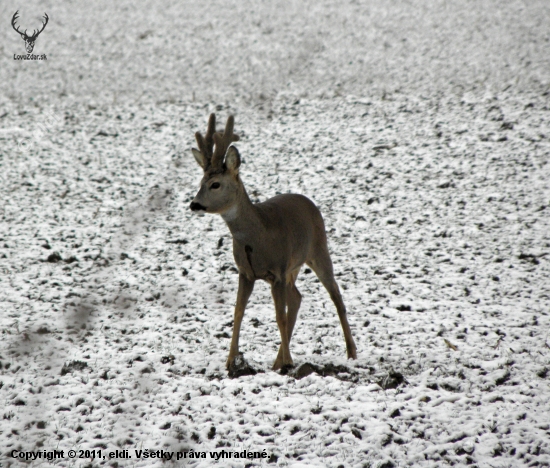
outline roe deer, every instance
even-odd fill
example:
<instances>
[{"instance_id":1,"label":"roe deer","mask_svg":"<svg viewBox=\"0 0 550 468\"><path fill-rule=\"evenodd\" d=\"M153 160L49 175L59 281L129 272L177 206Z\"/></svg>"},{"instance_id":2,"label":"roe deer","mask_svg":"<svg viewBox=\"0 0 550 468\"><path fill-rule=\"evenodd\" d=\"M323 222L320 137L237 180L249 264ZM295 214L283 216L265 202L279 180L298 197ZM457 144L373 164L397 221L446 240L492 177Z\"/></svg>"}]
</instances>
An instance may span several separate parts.
<instances>
[{"instance_id":1,"label":"roe deer","mask_svg":"<svg viewBox=\"0 0 550 468\"><path fill-rule=\"evenodd\" d=\"M228 370L232 367L234 360L239 354L239 334L244 311L257 279L261 279L270 283L275 307L277 323L282 341L273 368L286 370L293 365L289 344L295 324L302 297L295 285L296 278L303 263L311 267L327 290L336 307L344 334L348 358L356 359L356 348L347 319L345 307L337 284L334 279L332 262L329 254L324 223L321 213L311 200L299 194L286 194L278 195L264 202L254 204L250 201L239 175L240 155L236 147L230 144L240 138L233 133L234 117L229 116L224 132L216 132L216 116L211 113L205 137L199 131L195 135L199 149L192 148L192 153L204 172L199 191L190 205L190 210L220 214L228 226L233 238L233 252L239 275L238 295L234 313L233 333L227 364Z\"/></svg>"}]
</instances>

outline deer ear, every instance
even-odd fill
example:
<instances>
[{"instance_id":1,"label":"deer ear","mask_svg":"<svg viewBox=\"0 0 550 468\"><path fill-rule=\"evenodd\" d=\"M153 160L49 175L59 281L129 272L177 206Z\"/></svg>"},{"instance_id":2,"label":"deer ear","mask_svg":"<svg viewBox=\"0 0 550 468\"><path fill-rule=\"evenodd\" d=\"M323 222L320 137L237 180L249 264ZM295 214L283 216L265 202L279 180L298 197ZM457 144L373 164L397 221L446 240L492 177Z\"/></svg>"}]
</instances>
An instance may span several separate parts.
<instances>
[{"instance_id":1,"label":"deer ear","mask_svg":"<svg viewBox=\"0 0 550 468\"><path fill-rule=\"evenodd\" d=\"M226 153L225 160L225 164L228 169L234 172L238 172L238 169L241 163L240 154L235 146L230 146Z\"/></svg>"},{"instance_id":2,"label":"deer ear","mask_svg":"<svg viewBox=\"0 0 550 468\"><path fill-rule=\"evenodd\" d=\"M198 150L196 148L192 148L191 150L195 159L200 166L205 170L207 163L206 159L202 153Z\"/></svg>"}]
</instances>

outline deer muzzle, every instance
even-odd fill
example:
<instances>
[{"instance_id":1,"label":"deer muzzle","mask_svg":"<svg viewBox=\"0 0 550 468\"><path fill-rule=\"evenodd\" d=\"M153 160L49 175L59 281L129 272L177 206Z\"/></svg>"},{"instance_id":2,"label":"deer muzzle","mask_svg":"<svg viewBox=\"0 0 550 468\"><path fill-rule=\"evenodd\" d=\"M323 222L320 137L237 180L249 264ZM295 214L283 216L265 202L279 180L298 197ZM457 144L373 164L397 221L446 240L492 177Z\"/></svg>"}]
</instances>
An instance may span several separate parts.
<instances>
[{"instance_id":1,"label":"deer muzzle","mask_svg":"<svg viewBox=\"0 0 550 468\"><path fill-rule=\"evenodd\" d=\"M193 201L190 205L190 209L193 211L206 211L206 207L205 207L199 203Z\"/></svg>"}]
</instances>

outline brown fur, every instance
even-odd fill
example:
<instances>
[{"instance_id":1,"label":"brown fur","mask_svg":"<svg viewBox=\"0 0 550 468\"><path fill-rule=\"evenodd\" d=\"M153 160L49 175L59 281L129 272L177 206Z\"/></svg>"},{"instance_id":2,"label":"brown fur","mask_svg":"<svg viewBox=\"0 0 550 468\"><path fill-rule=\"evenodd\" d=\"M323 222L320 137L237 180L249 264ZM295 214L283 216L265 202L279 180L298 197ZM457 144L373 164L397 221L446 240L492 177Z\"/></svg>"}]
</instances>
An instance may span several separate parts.
<instances>
[{"instance_id":1,"label":"brown fur","mask_svg":"<svg viewBox=\"0 0 550 468\"><path fill-rule=\"evenodd\" d=\"M231 366L238 353L240 328L245 309L256 280L261 279L270 283L275 306L277 322L281 337L281 343L273 370L293 365L289 345L301 301L301 295L294 284L302 264L306 264L314 271L329 293L338 313L345 338L348 358L356 359L356 348L347 319L345 307L337 284L334 278L332 263L328 249L325 228L321 213L311 200L302 195L292 194L278 195L262 203L252 204L239 177L240 156L235 146L229 146L236 136L233 132L233 117L229 118L223 136L215 131L215 116L211 114L206 139L197 140L202 151L192 150L195 157L205 172L200 189L191 205L191 209L221 214L233 235L233 253L239 272L239 285L235 310L233 333L227 366ZM213 152L208 146L208 138L213 138L220 149ZM223 151L225 161L218 156ZM211 154L218 155L216 160Z\"/></svg>"}]
</instances>

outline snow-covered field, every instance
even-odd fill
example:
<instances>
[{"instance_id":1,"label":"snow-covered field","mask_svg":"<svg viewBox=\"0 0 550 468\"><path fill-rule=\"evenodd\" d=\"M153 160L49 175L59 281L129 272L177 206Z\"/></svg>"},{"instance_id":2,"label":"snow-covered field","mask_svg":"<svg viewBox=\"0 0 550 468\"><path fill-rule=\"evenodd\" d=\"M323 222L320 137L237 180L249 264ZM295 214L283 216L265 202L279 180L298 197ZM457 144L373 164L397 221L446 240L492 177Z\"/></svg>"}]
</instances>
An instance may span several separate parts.
<instances>
[{"instance_id":1,"label":"snow-covered field","mask_svg":"<svg viewBox=\"0 0 550 468\"><path fill-rule=\"evenodd\" d=\"M130 467L191 466L398 467L474 466L489 468L550 466L550 136L550 5L547 1L367 2L173 2L81 1L57 3L33 1L20 8L21 24L30 30L46 11L51 19L34 50L49 55L46 62L14 61L12 55L24 53L24 42L8 26L1 31L0 83L0 466L22 466L12 452L64 450L64 458L51 463L39 458L27 466ZM313 273L303 270L297 284L304 297L291 347L296 367L288 376L270 370L280 342L268 284L258 282L246 312L241 335L241 350L257 374L230 379L225 371L237 285L229 231L219 216L196 216L188 208L202 175L189 150L213 110L220 120L235 114L244 183L253 201L288 192L304 193L315 201L325 217L333 261L358 349L358 360L346 361L344 340L334 306ZM180 461L136 457L144 449L182 454ZM264 459L218 459L222 452L264 452ZM70 450L102 450L101 459L68 458ZM7 25L18 6L2 3L2 24ZM127 450L132 459L108 458L116 450ZM205 453L205 458L190 458L189 451Z\"/></svg>"}]
</instances>

